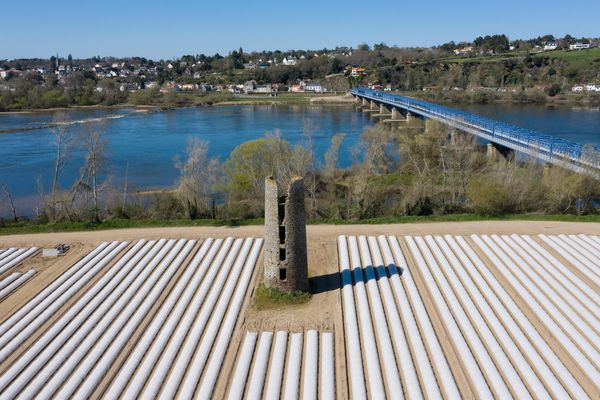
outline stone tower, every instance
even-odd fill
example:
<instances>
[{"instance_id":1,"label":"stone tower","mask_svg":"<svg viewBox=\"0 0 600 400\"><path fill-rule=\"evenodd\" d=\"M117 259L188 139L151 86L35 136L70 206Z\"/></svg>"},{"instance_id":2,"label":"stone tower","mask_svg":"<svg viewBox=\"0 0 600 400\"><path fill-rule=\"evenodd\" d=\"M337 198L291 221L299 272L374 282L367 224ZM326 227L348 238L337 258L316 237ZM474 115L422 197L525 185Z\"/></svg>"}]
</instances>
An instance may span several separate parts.
<instances>
[{"instance_id":1,"label":"stone tower","mask_svg":"<svg viewBox=\"0 0 600 400\"><path fill-rule=\"evenodd\" d=\"M265 178L265 245L264 268L264 283L266 287L279 289L286 292L303 291L308 291L308 274L307 259L306 226L303 179L297 176L292 178L286 193L281 192L273 176Z\"/></svg>"}]
</instances>

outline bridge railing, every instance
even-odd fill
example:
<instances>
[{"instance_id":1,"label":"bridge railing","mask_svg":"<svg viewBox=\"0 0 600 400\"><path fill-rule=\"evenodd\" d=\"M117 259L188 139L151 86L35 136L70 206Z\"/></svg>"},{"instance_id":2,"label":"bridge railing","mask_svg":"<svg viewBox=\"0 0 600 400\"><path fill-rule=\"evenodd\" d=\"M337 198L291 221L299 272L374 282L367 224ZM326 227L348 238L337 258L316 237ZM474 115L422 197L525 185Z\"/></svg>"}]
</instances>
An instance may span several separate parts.
<instances>
[{"instance_id":1,"label":"bridge railing","mask_svg":"<svg viewBox=\"0 0 600 400\"><path fill-rule=\"evenodd\" d=\"M476 130L514 145L515 147L538 153L552 158L565 159L586 165L600 170L600 148L593 146L586 149L580 144L532 130L516 126L500 121L418 99L364 88L356 88L352 90L353 94L394 105L418 114L450 121L456 125Z\"/></svg>"}]
</instances>

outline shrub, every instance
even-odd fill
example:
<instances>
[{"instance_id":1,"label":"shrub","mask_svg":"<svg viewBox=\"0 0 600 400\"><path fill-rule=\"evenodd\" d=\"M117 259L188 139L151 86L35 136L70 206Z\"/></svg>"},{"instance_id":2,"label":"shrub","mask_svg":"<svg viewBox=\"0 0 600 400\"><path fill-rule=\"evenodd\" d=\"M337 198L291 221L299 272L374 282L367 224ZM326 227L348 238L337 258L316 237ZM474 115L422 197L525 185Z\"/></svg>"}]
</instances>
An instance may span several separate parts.
<instances>
[{"instance_id":1,"label":"shrub","mask_svg":"<svg viewBox=\"0 0 600 400\"><path fill-rule=\"evenodd\" d=\"M483 215L498 215L506 213L510 210L510 195L508 189L497 182L497 180L489 176L480 176L470 180L467 189L467 199L474 212Z\"/></svg>"}]
</instances>

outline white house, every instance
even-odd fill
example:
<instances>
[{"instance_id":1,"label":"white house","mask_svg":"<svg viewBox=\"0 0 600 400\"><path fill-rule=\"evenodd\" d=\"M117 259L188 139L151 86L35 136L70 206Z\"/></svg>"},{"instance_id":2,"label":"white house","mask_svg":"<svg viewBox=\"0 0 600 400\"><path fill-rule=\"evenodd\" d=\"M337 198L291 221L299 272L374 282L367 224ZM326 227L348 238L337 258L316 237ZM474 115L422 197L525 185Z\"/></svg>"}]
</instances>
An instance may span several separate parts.
<instances>
[{"instance_id":1,"label":"white house","mask_svg":"<svg viewBox=\"0 0 600 400\"><path fill-rule=\"evenodd\" d=\"M571 90L573 92L583 92L584 88L582 85L575 85L577 86L573 86Z\"/></svg>"},{"instance_id":2,"label":"white house","mask_svg":"<svg viewBox=\"0 0 600 400\"><path fill-rule=\"evenodd\" d=\"M311 82L307 82L304 88L304 91L321 93L325 91L326 91L319 82L309 81Z\"/></svg>"},{"instance_id":3,"label":"white house","mask_svg":"<svg viewBox=\"0 0 600 400\"><path fill-rule=\"evenodd\" d=\"M543 48L544 51L550 51L555 50L558 48L558 44L555 42L546 42Z\"/></svg>"},{"instance_id":4,"label":"white house","mask_svg":"<svg viewBox=\"0 0 600 400\"><path fill-rule=\"evenodd\" d=\"M574 44L571 44L569 47L570 50L575 50L588 49L592 46L588 43L582 43L578 42Z\"/></svg>"},{"instance_id":5,"label":"white house","mask_svg":"<svg viewBox=\"0 0 600 400\"><path fill-rule=\"evenodd\" d=\"M243 92L247 94L249 93L253 93L256 89L257 87L257 83L255 80L251 80L246 82L245 82L243 86Z\"/></svg>"},{"instance_id":6,"label":"white house","mask_svg":"<svg viewBox=\"0 0 600 400\"><path fill-rule=\"evenodd\" d=\"M587 91L596 92L600 92L600 84L586 84L585 86L585 90Z\"/></svg>"},{"instance_id":7,"label":"white house","mask_svg":"<svg viewBox=\"0 0 600 400\"><path fill-rule=\"evenodd\" d=\"M272 86L271 84L267 84L265 85L258 85L254 90L255 93L272 93Z\"/></svg>"},{"instance_id":8,"label":"white house","mask_svg":"<svg viewBox=\"0 0 600 400\"><path fill-rule=\"evenodd\" d=\"M293 66L297 64L297 60L295 57L291 56L286 56L288 57L284 57L282 61L282 64L288 66Z\"/></svg>"}]
</instances>

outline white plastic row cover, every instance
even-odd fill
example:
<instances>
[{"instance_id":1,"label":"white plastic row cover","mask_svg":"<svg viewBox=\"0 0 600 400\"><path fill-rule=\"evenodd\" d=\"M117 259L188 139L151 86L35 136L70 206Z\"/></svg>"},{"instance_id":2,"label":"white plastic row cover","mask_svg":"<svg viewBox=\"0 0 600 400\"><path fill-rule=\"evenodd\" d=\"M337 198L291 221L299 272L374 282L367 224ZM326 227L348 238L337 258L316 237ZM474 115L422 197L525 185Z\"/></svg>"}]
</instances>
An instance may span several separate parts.
<instances>
[{"instance_id":1,"label":"white plastic row cover","mask_svg":"<svg viewBox=\"0 0 600 400\"><path fill-rule=\"evenodd\" d=\"M366 399L367 389L371 398L400 398L404 396L416 399L428 397L441 398L443 392L450 398L460 397L460 393L427 313L396 238L339 236L338 247L342 285L343 313L351 397ZM366 362L363 371L362 356ZM381 371L385 376L385 385L381 375ZM365 375L368 381L365 387Z\"/></svg>"},{"instance_id":2,"label":"white plastic row cover","mask_svg":"<svg viewBox=\"0 0 600 400\"><path fill-rule=\"evenodd\" d=\"M0 281L0 301L8 297L11 293L17 289L35 275L36 271L32 269L25 273L19 273L16 279L12 279L5 285L1 285L4 283ZM8 278L12 276L6 277Z\"/></svg>"},{"instance_id":3,"label":"white plastic row cover","mask_svg":"<svg viewBox=\"0 0 600 400\"><path fill-rule=\"evenodd\" d=\"M152 388L152 379L159 377L157 390L174 375L180 374L181 389L199 386L197 395L211 394L245 297L262 245L262 240L207 239L190 261L186 261L196 241L176 240L152 242L139 241L126 253L21 355L0 378L0 398L86 398L91 396L141 324L177 272L183 271L141 336L104 394L105 398L127 397L131 394L140 395L140 390ZM38 309L50 295L60 300L66 291L59 290L68 283L75 285L100 263L105 263L125 246L114 243L102 245L76 265L77 270L70 273L72 268L44 291L45 297L31 302L30 307ZM186 372L198 368L204 374L202 381L190 377ZM183 368L171 368L183 359ZM194 349L199 342L199 348L194 359ZM200 351L207 358L198 359ZM188 343L193 351L185 351ZM9 344L20 338L17 334ZM173 345L174 352L166 352ZM185 397L183 390L177 397ZM45 315L43 309L38 317Z\"/></svg>"},{"instance_id":4,"label":"white plastic row cover","mask_svg":"<svg viewBox=\"0 0 600 400\"><path fill-rule=\"evenodd\" d=\"M33 247L28 249L18 249L7 256L8 251L4 253L0 254L0 275L8 271L14 267L20 264L28 258L34 255L38 251L38 247Z\"/></svg>"},{"instance_id":5,"label":"white plastic row cover","mask_svg":"<svg viewBox=\"0 0 600 400\"><path fill-rule=\"evenodd\" d=\"M335 396L335 377L334 336L332 332L324 332L320 334L315 330L308 330L305 334L280 331L276 333L273 343L273 332L262 332L257 346L258 332L247 332L239 351L235 368L230 382L227 396L227 400L240 400L244 398L252 400L259 400L263 398L263 387L265 393L264 398L271 399L279 398L286 399L315 399L333 400Z\"/></svg>"}]
</instances>

